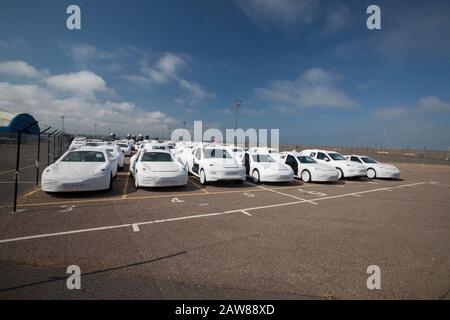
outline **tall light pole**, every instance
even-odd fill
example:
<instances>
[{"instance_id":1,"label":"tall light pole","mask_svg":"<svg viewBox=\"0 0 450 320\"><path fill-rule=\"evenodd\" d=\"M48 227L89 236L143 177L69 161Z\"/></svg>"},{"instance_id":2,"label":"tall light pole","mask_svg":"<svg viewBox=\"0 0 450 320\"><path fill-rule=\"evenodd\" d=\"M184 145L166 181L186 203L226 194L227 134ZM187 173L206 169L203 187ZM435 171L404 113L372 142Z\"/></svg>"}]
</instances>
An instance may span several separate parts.
<instances>
[{"instance_id":1,"label":"tall light pole","mask_svg":"<svg viewBox=\"0 0 450 320\"><path fill-rule=\"evenodd\" d=\"M94 135L96 138L97 134L97 123L95 123L94 126Z\"/></svg>"},{"instance_id":2,"label":"tall light pole","mask_svg":"<svg viewBox=\"0 0 450 320\"><path fill-rule=\"evenodd\" d=\"M235 134L238 127L238 113L239 109L241 106L242 102L241 100L237 98L235 101L235 106L234 104L235 110L234 128ZM234 139L234 143L236 147L237 145L237 138L235 135Z\"/></svg>"},{"instance_id":3,"label":"tall light pole","mask_svg":"<svg viewBox=\"0 0 450 320\"><path fill-rule=\"evenodd\" d=\"M61 130L63 134L65 130L64 129L64 121L65 117L63 114L61 117L60 115L61 121Z\"/></svg>"},{"instance_id":4,"label":"tall light pole","mask_svg":"<svg viewBox=\"0 0 450 320\"><path fill-rule=\"evenodd\" d=\"M387 138L388 134L387 131L384 131L384 147L386 150L387 146Z\"/></svg>"}]
</instances>

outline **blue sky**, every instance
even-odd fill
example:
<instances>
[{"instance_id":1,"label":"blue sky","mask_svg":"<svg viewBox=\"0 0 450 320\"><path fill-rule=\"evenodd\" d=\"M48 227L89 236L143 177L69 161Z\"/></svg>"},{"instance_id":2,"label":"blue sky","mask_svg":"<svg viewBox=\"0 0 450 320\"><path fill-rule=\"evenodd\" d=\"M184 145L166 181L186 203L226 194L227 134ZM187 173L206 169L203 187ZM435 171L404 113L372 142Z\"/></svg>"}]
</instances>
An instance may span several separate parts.
<instances>
[{"instance_id":1,"label":"blue sky","mask_svg":"<svg viewBox=\"0 0 450 320\"><path fill-rule=\"evenodd\" d=\"M238 124L244 128L280 128L281 143L373 146L383 142L383 133L388 132L387 142L390 146L441 149L450 148L450 5L449 1L327 1L323 0L137 1L16 1L2 1L0 13L0 108L34 114L41 123L59 126L59 115L66 114L66 130L73 132L93 132L95 122L100 132L167 134L168 129L182 127L184 121L191 127L194 120L202 120L205 127L233 128L232 106L237 96L243 101ZM382 30L369 31L366 27L366 8L373 3L379 5L382 13ZM82 30L69 31L66 27L66 7L71 4L80 5Z\"/></svg>"}]
</instances>

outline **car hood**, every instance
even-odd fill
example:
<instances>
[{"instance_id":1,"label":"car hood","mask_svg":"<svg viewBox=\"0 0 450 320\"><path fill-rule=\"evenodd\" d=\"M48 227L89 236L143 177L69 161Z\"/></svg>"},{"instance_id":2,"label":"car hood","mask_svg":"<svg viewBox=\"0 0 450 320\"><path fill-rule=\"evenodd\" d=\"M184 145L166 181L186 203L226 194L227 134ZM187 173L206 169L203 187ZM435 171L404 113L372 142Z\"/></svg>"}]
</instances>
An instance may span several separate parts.
<instances>
[{"instance_id":1,"label":"car hood","mask_svg":"<svg viewBox=\"0 0 450 320\"><path fill-rule=\"evenodd\" d=\"M227 168L238 168L241 166L233 159L218 159L210 158L212 159L207 159L207 163L216 165L220 167Z\"/></svg>"},{"instance_id":2,"label":"car hood","mask_svg":"<svg viewBox=\"0 0 450 320\"><path fill-rule=\"evenodd\" d=\"M176 162L140 162L140 165L145 168L151 171L156 172L175 172L179 171L180 167Z\"/></svg>"},{"instance_id":3,"label":"car hood","mask_svg":"<svg viewBox=\"0 0 450 320\"><path fill-rule=\"evenodd\" d=\"M49 174L61 176L68 178L75 178L86 177L86 175L90 175L101 172L101 169L108 167L105 162L58 162L48 167L45 171L50 168Z\"/></svg>"},{"instance_id":4,"label":"car hood","mask_svg":"<svg viewBox=\"0 0 450 320\"><path fill-rule=\"evenodd\" d=\"M277 171L281 170L285 170L289 171L290 170L288 166L284 164L276 162L272 162L274 163L259 163L260 167L266 170L277 170Z\"/></svg>"}]
</instances>

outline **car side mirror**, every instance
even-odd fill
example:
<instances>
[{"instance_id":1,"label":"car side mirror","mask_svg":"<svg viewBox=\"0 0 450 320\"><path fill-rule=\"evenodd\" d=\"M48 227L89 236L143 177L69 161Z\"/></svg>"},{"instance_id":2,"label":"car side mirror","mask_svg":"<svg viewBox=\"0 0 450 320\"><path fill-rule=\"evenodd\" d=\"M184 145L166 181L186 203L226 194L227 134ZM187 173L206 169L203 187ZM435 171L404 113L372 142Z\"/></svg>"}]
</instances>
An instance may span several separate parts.
<instances>
[{"instance_id":1,"label":"car side mirror","mask_svg":"<svg viewBox=\"0 0 450 320\"><path fill-rule=\"evenodd\" d=\"M327 158L325 158L324 161L328 162L331 161Z\"/></svg>"}]
</instances>

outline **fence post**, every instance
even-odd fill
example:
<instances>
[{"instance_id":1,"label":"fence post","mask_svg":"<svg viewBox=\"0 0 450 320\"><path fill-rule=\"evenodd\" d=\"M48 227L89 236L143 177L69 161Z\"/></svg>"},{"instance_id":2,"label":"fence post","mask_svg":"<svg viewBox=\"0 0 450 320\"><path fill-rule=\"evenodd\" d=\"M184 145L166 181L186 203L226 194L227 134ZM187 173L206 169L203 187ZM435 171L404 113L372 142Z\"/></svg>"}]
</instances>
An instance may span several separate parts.
<instances>
[{"instance_id":1,"label":"fence post","mask_svg":"<svg viewBox=\"0 0 450 320\"><path fill-rule=\"evenodd\" d=\"M49 127L43 131L39 133L38 140L37 160L36 165L36 186L40 185L39 184L40 165L40 152L41 134L42 134L48 131L52 127Z\"/></svg>"},{"instance_id":2,"label":"fence post","mask_svg":"<svg viewBox=\"0 0 450 320\"><path fill-rule=\"evenodd\" d=\"M58 131L53 137L54 138L53 141L53 164L56 160L56 151L57 153L56 146L56 137L60 135L58 134L62 133Z\"/></svg>"},{"instance_id":3,"label":"fence post","mask_svg":"<svg viewBox=\"0 0 450 320\"><path fill-rule=\"evenodd\" d=\"M52 139L50 139L52 135L54 135L57 131L58 130L54 130L54 131L48 134L47 147L47 153L48 151L47 158L47 167L50 163L50 140Z\"/></svg>"},{"instance_id":4,"label":"fence post","mask_svg":"<svg viewBox=\"0 0 450 320\"><path fill-rule=\"evenodd\" d=\"M17 143L17 155L16 162L15 179L14 198L13 209L13 213L16 213L17 205L17 199L19 176L20 155L21 137L22 133L38 123L39 122L35 121L34 122L26 127L19 130L18 134Z\"/></svg>"}]
</instances>

